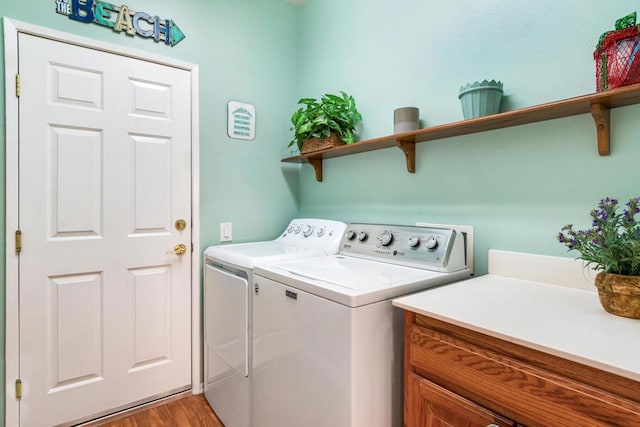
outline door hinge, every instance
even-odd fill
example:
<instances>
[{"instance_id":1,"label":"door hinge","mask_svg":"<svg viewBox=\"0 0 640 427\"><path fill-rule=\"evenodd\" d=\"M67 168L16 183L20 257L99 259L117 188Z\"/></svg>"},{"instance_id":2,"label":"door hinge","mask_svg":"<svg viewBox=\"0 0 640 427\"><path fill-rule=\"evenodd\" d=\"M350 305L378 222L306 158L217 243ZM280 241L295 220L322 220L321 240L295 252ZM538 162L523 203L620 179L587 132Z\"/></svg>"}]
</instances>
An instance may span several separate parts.
<instances>
[{"instance_id":1,"label":"door hinge","mask_svg":"<svg viewBox=\"0 0 640 427\"><path fill-rule=\"evenodd\" d=\"M21 230L16 230L15 235L15 250L16 254L20 254L22 250L22 234Z\"/></svg>"},{"instance_id":2,"label":"door hinge","mask_svg":"<svg viewBox=\"0 0 640 427\"><path fill-rule=\"evenodd\" d=\"M22 383L21 379L17 379L15 382L15 395L17 400L21 400L22 396Z\"/></svg>"},{"instance_id":3,"label":"door hinge","mask_svg":"<svg viewBox=\"0 0 640 427\"><path fill-rule=\"evenodd\" d=\"M16 89L16 97L20 97L21 87L21 83L20 74L16 74L16 78L15 80L16 86L15 91Z\"/></svg>"}]
</instances>

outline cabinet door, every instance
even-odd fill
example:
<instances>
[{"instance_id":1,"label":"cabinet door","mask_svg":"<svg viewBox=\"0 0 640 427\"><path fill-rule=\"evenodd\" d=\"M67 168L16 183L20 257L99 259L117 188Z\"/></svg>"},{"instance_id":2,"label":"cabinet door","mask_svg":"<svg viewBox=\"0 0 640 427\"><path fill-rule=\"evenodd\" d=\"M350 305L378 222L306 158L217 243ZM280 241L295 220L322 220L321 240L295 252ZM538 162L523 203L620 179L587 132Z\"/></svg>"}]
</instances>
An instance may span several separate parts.
<instances>
[{"instance_id":1,"label":"cabinet door","mask_svg":"<svg viewBox=\"0 0 640 427\"><path fill-rule=\"evenodd\" d=\"M514 422L501 416L427 380L409 372L407 379L406 423L407 427L443 427L447 426L458 427L515 426Z\"/></svg>"}]
</instances>

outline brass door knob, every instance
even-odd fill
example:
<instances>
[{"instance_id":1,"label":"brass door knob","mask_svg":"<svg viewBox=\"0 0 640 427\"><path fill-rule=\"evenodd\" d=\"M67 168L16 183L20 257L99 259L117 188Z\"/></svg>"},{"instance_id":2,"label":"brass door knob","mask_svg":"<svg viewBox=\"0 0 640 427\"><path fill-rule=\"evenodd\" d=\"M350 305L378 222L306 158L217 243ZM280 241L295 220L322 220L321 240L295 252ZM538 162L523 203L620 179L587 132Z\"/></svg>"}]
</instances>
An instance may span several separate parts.
<instances>
[{"instance_id":1,"label":"brass door knob","mask_svg":"<svg viewBox=\"0 0 640 427\"><path fill-rule=\"evenodd\" d=\"M167 252L168 254L183 255L186 253L187 249L186 245L182 244L177 244L174 249L175 250Z\"/></svg>"}]
</instances>

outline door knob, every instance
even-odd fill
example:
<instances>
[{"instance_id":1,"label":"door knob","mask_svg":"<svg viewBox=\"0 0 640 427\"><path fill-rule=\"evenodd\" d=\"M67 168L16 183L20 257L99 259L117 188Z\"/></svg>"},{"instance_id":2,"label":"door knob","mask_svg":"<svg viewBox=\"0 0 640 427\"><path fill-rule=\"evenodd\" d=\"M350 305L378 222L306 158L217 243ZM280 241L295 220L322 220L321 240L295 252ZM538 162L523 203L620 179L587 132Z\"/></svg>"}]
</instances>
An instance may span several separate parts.
<instances>
[{"instance_id":1,"label":"door knob","mask_svg":"<svg viewBox=\"0 0 640 427\"><path fill-rule=\"evenodd\" d=\"M174 250L172 251L167 252L168 254L183 255L185 254L187 250L186 245L182 244L177 244L174 248Z\"/></svg>"}]
</instances>

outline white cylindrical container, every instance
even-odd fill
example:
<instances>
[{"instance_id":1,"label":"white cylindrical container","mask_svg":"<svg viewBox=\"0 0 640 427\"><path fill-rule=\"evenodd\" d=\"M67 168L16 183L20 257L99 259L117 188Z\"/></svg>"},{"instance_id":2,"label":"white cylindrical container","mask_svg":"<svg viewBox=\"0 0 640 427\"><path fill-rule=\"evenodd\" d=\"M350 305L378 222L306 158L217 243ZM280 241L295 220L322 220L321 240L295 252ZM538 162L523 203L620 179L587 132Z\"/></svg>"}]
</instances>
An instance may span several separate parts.
<instances>
[{"instance_id":1,"label":"white cylindrical container","mask_svg":"<svg viewBox=\"0 0 640 427\"><path fill-rule=\"evenodd\" d=\"M402 133L411 131L419 129L419 109L416 107L402 107L394 110L394 134Z\"/></svg>"}]
</instances>

